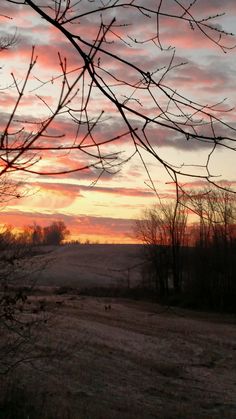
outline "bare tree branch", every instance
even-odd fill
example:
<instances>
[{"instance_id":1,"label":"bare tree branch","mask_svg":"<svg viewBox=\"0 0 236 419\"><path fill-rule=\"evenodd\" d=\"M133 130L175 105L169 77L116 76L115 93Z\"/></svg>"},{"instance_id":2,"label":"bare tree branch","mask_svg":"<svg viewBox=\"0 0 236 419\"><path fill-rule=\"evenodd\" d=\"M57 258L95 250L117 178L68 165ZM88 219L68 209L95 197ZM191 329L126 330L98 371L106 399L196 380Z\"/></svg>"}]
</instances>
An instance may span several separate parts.
<instances>
[{"instance_id":1,"label":"bare tree branch","mask_svg":"<svg viewBox=\"0 0 236 419\"><path fill-rule=\"evenodd\" d=\"M21 170L28 173L45 174L63 174L86 169L92 167L102 172L119 170L122 159L121 150L118 141L123 138L129 156L125 158L124 162L136 154L144 161L144 153L148 154L163 166L167 174L177 186L183 176L204 179L215 184L217 177L211 172L210 165L216 149L221 148L235 151L235 127L222 116L229 114L232 109L219 106L225 101L213 104L201 103L173 88L168 82L169 74L185 63L176 61L175 49L170 53L171 47L164 47L163 29L169 20L188 24L191 31L196 31L225 53L236 46L230 40L233 34L213 22L223 14L201 17L197 17L197 0L186 6L179 1L174 0L170 6L163 0L154 5L150 3L141 4L135 1L85 2L54 0L37 1L29 0L22 1L4 0L14 8L20 5L29 9L53 27L76 55L81 65L72 70L68 60L58 51L60 74L42 81L34 74L37 58L33 47L29 65L23 82L19 83L13 73L13 83L18 96L13 109L1 137L1 173ZM166 130L166 136L172 135L174 144L179 138L208 146L206 158L201 171L195 169L195 164L184 164L177 166L161 155L155 141L159 129ZM20 110L21 100L32 80L32 75L39 85L31 90L32 95L38 87L42 89L47 85L57 83L58 89L57 103L52 106L41 94L35 94L37 99L50 115L44 119L34 121L35 130L28 130L33 121L20 122L17 114ZM40 166L46 150L58 155L67 152L73 153L83 163L72 169L45 170ZM160 51L167 54L170 60L159 68L147 70L141 61L129 59L128 53L141 45L154 50L158 61ZM127 17L130 13L143 24L149 24L154 36L138 39L132 32ZM76 133L72 143L67 137L66 133L60 133L56 139L51 131L55 122L61 118L66 118ZM117 120L123 131L106 135L108 119ZM87 19L94 19L95 37L81 30ZM96 99L105 107L96 114L93 106ZM116 151L109 152L108 147L117 144ZM144 167L150 180L149 168L146 161ZM113 45L124 46L116 53ZM103 139L98 135L103 131Z\"/></svg>"}]
</instances>

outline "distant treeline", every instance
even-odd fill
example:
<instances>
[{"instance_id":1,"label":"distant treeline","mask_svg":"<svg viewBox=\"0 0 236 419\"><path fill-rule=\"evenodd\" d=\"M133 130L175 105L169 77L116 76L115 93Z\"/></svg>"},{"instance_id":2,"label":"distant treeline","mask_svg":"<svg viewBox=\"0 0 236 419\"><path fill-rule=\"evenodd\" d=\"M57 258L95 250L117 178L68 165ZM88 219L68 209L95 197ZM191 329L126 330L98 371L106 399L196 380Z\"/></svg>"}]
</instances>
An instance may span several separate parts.
<instances>
[{"instance_id":1,"label":"distant treeline","mask_svg":"<svg viewBox=\"0 0 236 419\"><path fill-rule=\"evenodd\" d=\"M68 237L70 233L63 221L53 221L50 225L43 227L35 223L33 225L25 227L22 232L16 234L11 226L3 227L0 233L0 249L5 249L12 246L13 244L26 245L58 245L62 244L64 240Z\"/></svg>"},{"instance_id":2,"label":"distant treeline","mask_svg":"<svg viewBox=\"0 0 236 419\"><path fill-rule=\"evenodd\" d=\"M137 235L144 243L142 256L146 262L143 268L143 280L146 287L153 290L159 299L164 299L187 303L192 306L199 306L221 310L236 310L236 226L235 222L236 208L234 195L225 191L213 190L209 191L202 191L195 195L191 195L192 210L199 220L189 226L188 219L190 213L189 202L185 201L183 205L164 203L147 210L137 223L136 228Z\"/></svg>"}]
</instances>

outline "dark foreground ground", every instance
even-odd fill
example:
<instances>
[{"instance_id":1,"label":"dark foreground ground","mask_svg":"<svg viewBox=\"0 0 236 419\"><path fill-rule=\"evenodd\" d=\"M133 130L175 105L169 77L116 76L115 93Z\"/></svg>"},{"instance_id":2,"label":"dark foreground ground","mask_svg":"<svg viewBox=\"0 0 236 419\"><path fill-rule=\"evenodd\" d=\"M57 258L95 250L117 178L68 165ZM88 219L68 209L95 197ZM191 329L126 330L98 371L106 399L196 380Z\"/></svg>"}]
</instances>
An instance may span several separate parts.
<instances>
[{"instance_id":1,"label":"dark foreground ground","mask_svg":"<svg viewBox=\"0 0 236 419\"><path fill-rule=\"evenodd\" d=\"M236 417L236 329L233 317L223 317L161 307L156 304L117 299L86 297L75 294L55 295L51 293L32 296L31 307L36 307L44 300L44 313L48 320L40 335L39 346L48 352L50 357L33 362L32 367L22 365L17 372L19 383L24 383L26 403L31 403L28 416L15 416L16 418L87 419L149 419L153 418L194 419L232 419ZM33 405L37 405L37 416L33 411Z\"/></svg>"},{"instance_id":2,"label":"dark foreground ground","mask_svg":"<svg viewBox=\"0 0 236 419\"><path fill-rule=\"evenodd\" d=\"M57 248L52 252L37 256L44 267L42 271L32 272L39 277L32 295L26 303L26 316L42 319L36 328L35 347L32 352L22 354L27 358L11 374L0 377L0 419L197 419L236 419L236 316L203 313L160 306L154 303L124 299L81 295L80 289L86 287L88 292L95 286L101 287L127 286L127 273L131 266L130 277L131 286L138 280L140 273L135 267L140 261L139 246L101 246L66 246Z\"/></svg>"}]
</instances>

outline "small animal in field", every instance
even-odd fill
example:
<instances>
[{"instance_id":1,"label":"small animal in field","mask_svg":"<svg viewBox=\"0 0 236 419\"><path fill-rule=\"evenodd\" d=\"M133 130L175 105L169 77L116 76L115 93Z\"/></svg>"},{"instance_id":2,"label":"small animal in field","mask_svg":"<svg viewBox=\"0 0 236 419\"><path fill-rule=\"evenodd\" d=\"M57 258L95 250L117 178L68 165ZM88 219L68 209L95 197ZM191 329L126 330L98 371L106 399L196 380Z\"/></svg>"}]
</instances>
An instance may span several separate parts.
<instances>
[{"instance_id":1,"label":"small animal in field","mask_svg":"<svg viewBox=\"0 0 236 419\"><path fill-rule=\"evenodd\" d=\"M109 304L110 305L105 305L104 307L105 311L110 311L111 309L111 305Z\"/></svg>"}]
</instances>

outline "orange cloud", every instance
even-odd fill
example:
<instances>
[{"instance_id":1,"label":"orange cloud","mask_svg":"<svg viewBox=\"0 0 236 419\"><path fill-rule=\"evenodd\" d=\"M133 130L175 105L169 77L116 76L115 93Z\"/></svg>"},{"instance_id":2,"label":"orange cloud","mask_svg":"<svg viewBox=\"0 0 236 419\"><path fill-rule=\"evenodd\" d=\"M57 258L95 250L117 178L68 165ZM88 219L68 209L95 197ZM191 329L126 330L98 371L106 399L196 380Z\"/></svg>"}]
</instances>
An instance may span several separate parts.
<instances>
[{"instance_id":1,"label":"orange cloud","mask_svg":"<svg viewBox=\"0 0 236 419\"><path fill-rule=\"evenodd\" d=\"M9 212L4 212L0 213L0 225L10 225L17 229L22 229L26 226L30 225L34 222L43 226L45 226L56 220L64 221L66 225L70 230L72 239L87 238L93 240L97 240L100 242L129 243L136 242L136 240L133 236L133 228L135 220L129 219L112 218L104 217L93 217L83 215L77 216L73 216L61 214L49 214L33 213L18 211L13 211Z\"/></svg>"}]
</instances>

